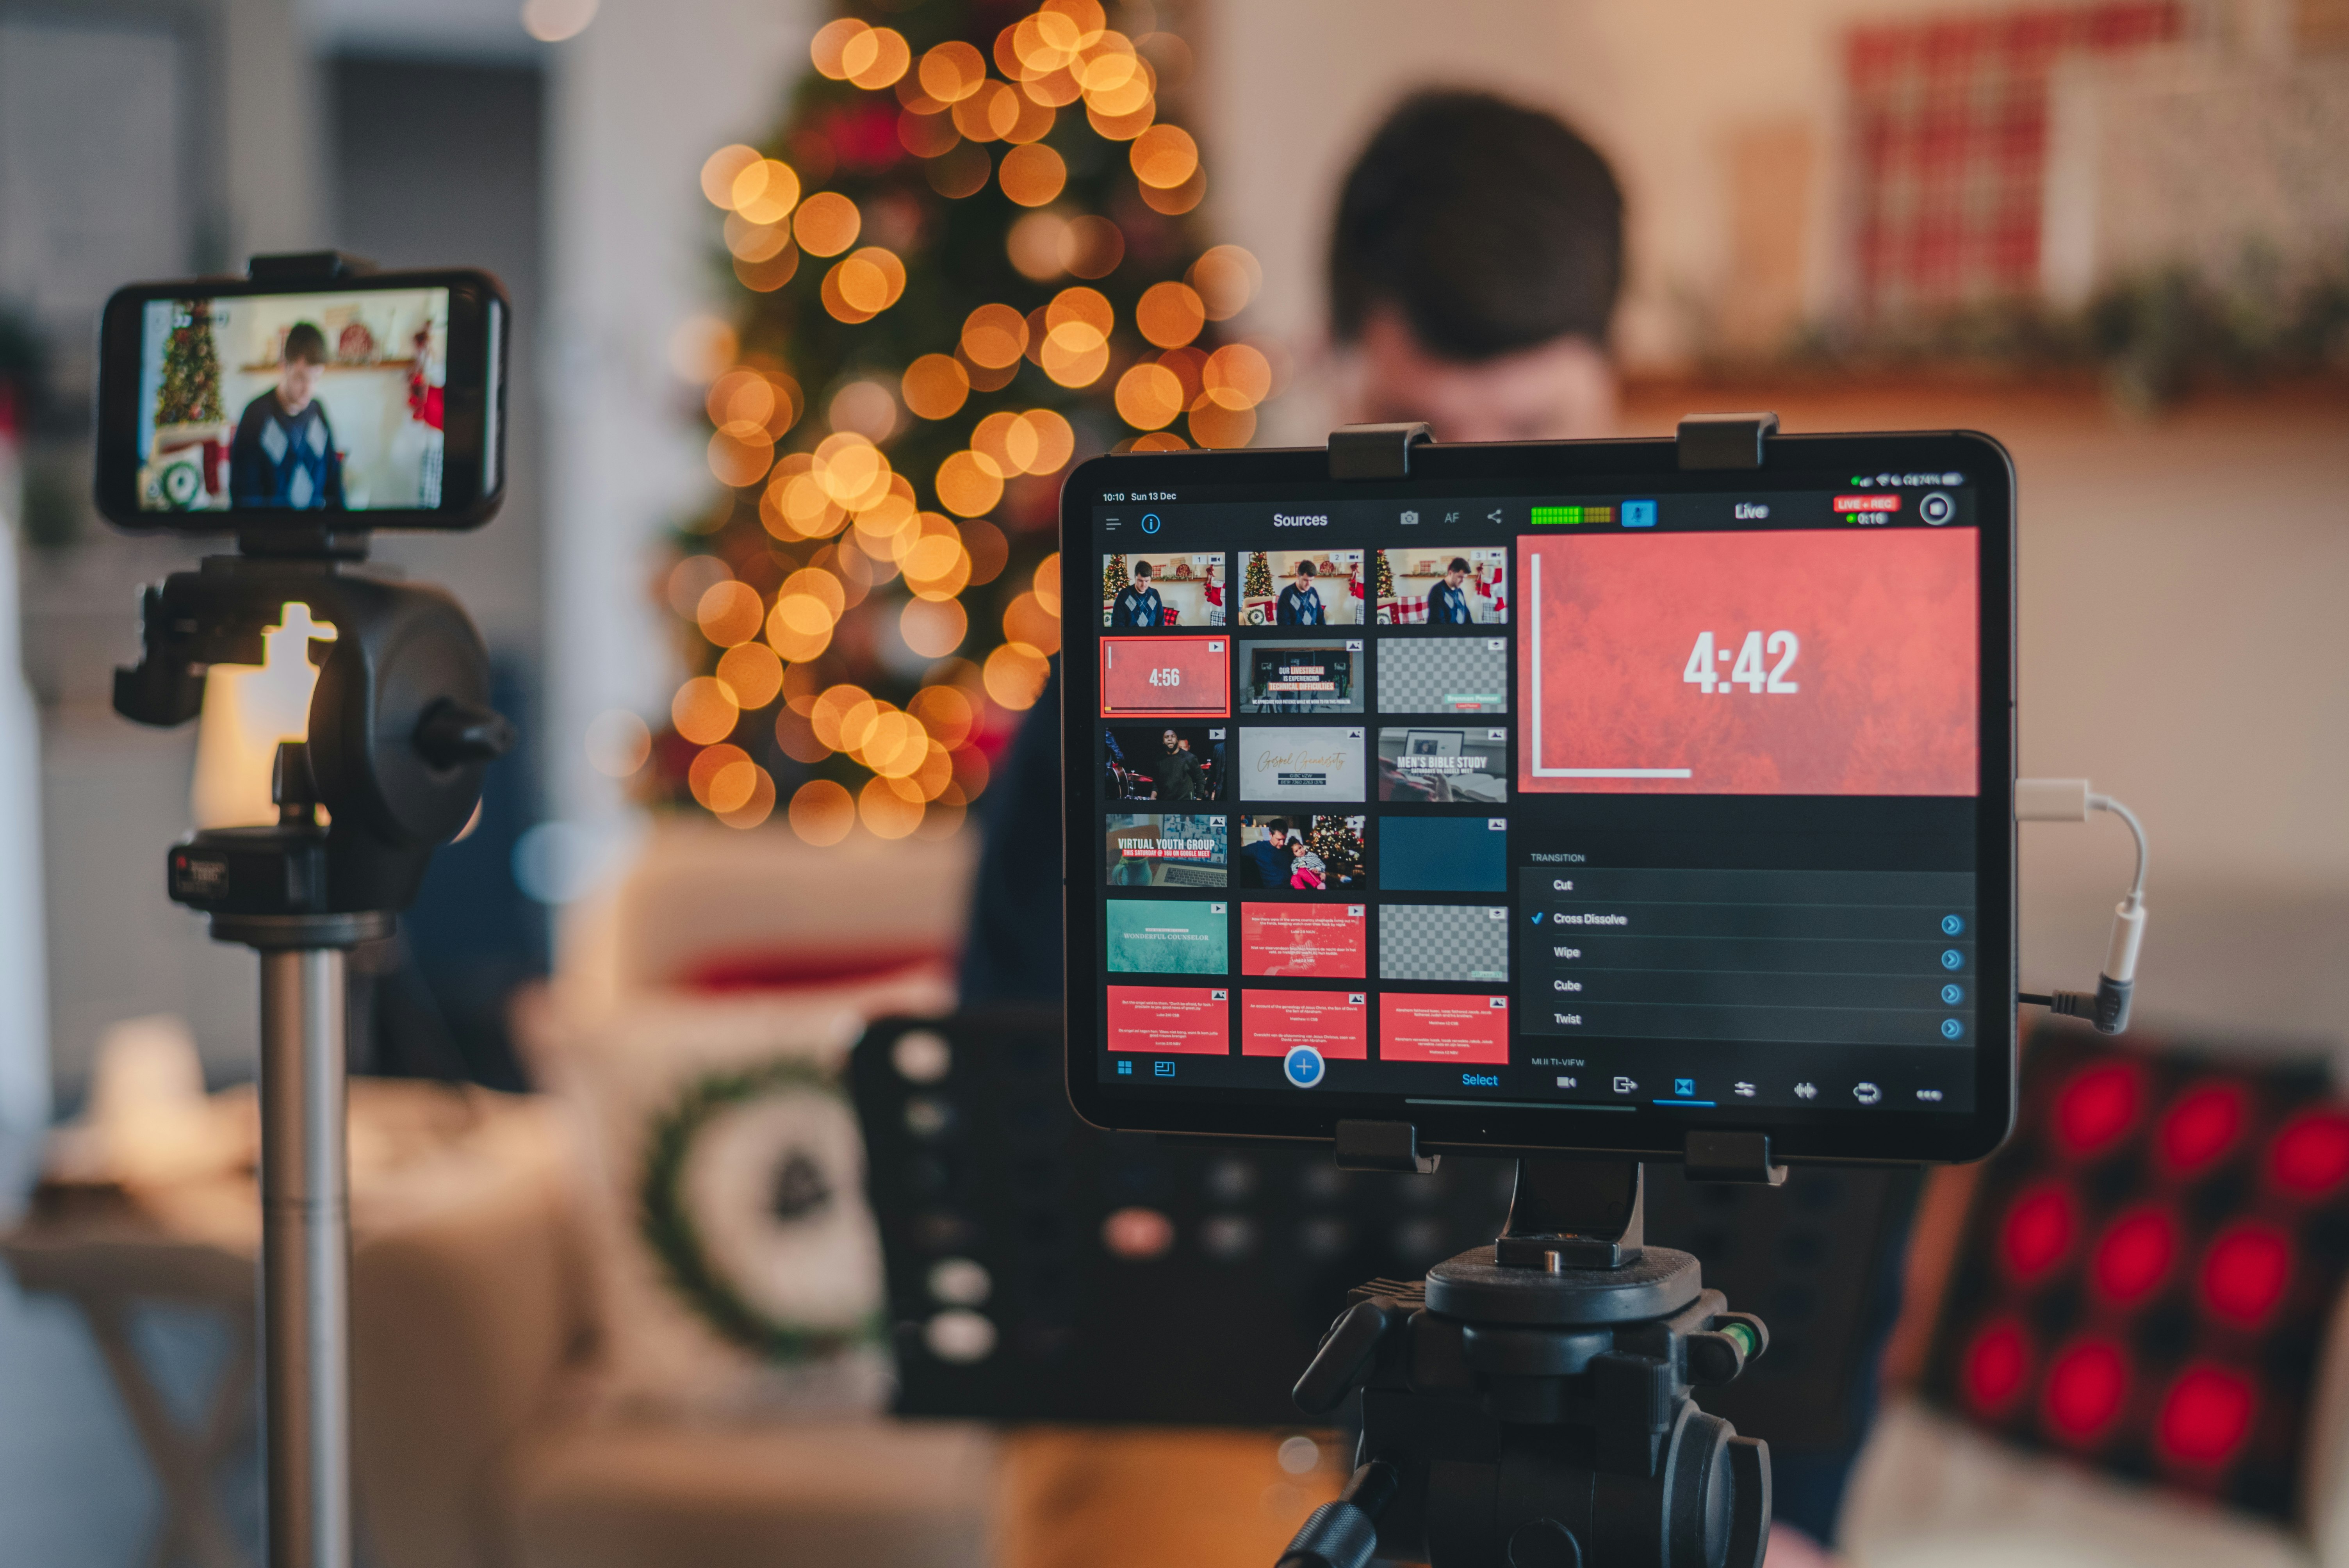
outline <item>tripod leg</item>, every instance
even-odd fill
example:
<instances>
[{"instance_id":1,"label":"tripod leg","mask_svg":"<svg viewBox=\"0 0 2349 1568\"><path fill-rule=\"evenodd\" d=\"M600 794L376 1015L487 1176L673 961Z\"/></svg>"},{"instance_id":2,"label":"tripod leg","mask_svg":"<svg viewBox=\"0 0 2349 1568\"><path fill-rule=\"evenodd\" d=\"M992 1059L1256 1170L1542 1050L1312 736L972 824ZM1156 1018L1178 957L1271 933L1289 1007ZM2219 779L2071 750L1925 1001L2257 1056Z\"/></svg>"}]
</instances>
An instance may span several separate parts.
<instances>
[{"instance_id":1,"label":"tripod leg","mask_svg":"<svg viewBox=\"0 0 2349 1568\"><path fill-rule=\"evenodd\" d=\"M268 1568L351 1568L348 1325L348 1223L346 1114L345 953L329 947L262 950L262 1300L267 1519L266 1545Z\"/></svg>"}]
</instances>

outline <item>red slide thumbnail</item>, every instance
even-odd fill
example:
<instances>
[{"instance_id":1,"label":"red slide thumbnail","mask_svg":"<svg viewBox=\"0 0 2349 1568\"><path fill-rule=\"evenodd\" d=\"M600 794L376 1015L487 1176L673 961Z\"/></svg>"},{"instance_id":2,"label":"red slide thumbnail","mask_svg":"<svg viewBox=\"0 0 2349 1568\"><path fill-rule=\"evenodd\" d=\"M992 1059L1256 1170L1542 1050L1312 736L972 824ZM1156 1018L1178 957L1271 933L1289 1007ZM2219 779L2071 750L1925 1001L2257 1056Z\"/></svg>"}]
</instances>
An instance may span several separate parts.
<instances>
[{"instance_id":1,"label":"red slide thumbnail","mask_svg":"<svg viewBox=\"0 0 2349 1568\"><path fill-rule=\"evenodd\" d=\"M1506 1065L1508 1060L1508 1014L1505 996L1391 993L1381 993L1379 1057L1383 1061L1457 1062Z\"/></svg>"},{"instance_id":2,"label":"red slide thumbnail","mask_svg":"<svg viewBox=\"0 0 2349 1568\"><path fill-rule=\"evenodd\" d=\"M1229 1054L1229 991L1222 988L1113 985L1107 986L1108 1010L1107 1050L1113 1054Z\"/></svg>"},{"instance_id":3,"label":"red slide thumbnail","mask_svg":"<svg viewBox=\"0 0 2349 1568\"><path fill-rule=\"evenodd\" d=\"M1368 1009L1365 992L1242 990L1242 1056L1280 1057L1298 1047L1310 1047L1327 1059L1365 1060L1368 1057Z\"/></svg>"},{"instance_id":4,"label":"red slide thumbnail","mask_svg":"<svg viewBox=\"0 0 2349 1568\"><path fill-rule=\"evenodd\" d=\"M1244 901L1242 911L1243 975L1295 978L1364 978L1366 975L1366 924L1364 905L1315 905Z\"/></svg>"},{"instance_id":5,"label":"red slide thumbnail","mask_svg":"<svg viewBox=\"0 0 2349 1568\"><path fill-rule=\"evenodd\" d=\"M1206 717L1230 715L1230 641L1224 636L1109 637L1101 640L1101 710L1104 717Z\"/></svg>"},{"instance_id":6,"label":"red slide thumbnail","mask_svg":"<svg viewBox=\"0 0 2349 1568\"><path fill-rule=\"evenodd\" d=\"M1528 726L1519 749L1520 790L1960 797L1978 794L1977 534L1954 528L1586 535L1521 540L1527 611L1518 657Z\"/></svg>"}]
</instances>

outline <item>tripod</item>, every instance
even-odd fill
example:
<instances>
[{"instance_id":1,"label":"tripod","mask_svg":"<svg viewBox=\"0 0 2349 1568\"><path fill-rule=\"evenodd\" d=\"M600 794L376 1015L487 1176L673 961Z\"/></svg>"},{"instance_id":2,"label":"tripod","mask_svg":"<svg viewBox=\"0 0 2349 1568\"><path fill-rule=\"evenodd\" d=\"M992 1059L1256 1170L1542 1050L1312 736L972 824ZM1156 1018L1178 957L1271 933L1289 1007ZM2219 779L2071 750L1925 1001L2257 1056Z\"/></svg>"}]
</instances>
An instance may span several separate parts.
<instances>
[{"instance_id":1,"label":"tripod","mask_svg":"<svg viewBox=\"0 0 2349 1568\"><path fill-rule=\"evenodd\" d=\"M1635 1161L1522 1158L1509 1214L1497 1241L1436 1264L1421 1283L1376 1280L1355 1289L1294 1391L1308 1415L1327 1416L1361 1387L1362 1432L1356 1469L1340 1500L1315 1511L1281 1557L1278 1568L1361 1568L1373 1554L1450 1568L1761 1568L1771 1513L1768 1449L1692 1404L1692 1386L1727 1384L1767 1347L1765 1326L1702 1285L1698 1260L1680 1251L1642 1246L1641 1171Z\"/></svg>"},{"instance_id":2,"label":"tripod","mask_svg":"<svg viewBox=\"0 0 2349 1568\"><path fill-rule=\"evenodd\" d=\"M261 1273L268 1563L272 1568L350 1568L353 1539L350 1497L345 969L349 948L391 934L395 914L413 902L433 850L459 833L475 810L486 766L512 745L513 727L488 706L488 653L464 610L441 591L351 574L366 550L366 534L316 530L244 535L237 556L214 557L142 593L142 658L115 676L114 707L138 723L173 727L198 716L209 665L263 663L264 632L297 602L336 630L314 686L305 740L280 742L274 758L275 825L202 830L169 851L168 891L175 902L210 914L212 937L254 947L261 958Z\"/></svg>"}]
</instances>

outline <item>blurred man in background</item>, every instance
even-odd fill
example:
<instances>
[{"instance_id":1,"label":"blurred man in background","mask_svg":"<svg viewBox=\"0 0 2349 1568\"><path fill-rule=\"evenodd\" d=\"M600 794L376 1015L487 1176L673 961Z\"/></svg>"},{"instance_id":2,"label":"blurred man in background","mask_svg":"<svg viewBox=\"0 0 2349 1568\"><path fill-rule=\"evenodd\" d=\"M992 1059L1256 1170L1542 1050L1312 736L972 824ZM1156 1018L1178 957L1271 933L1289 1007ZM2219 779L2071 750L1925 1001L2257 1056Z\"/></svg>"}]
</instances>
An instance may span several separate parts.
<instances>
[{"instance_id":1,"label":"blurred man in background","mask_svg":"<svg viewBox=\"0 0 2349 1568\"><path fill-rule=\"evenodd\" d=\"M1406 98L1375 133L1342 184L1329 253L1330 330L1337 356L1340 412L1349 422L1426 420L1441 441L1581 438L1612 433L1617 386L1606 343L1622 278L1623 201L1607 160L1552 115L1481 93L1438 90Z\"/></svg>"},{"instance_id":2,"label":"blurred man in background","mask_svg":"<svg viewBox=\"0 0 2349 1568\"><path fill-rule=\"evenodd\" d=\"M1607 341L1623 273L1623 201L1606 159L1557 117L1479 92L1419 93L1402 103L1374 134L1343 182L1329 255L1330 327L1343 422L1426 421L1444 441L1589 438L1614 432L1618 384ZM1062 999L1060 853L1061 775L1058 660L988 800L983 852L961 981L964 1002ZM1778 1460L1770 1568L1806 1568L1826 1561L1811 1536L1828 1536L1866 1420L1844 1451ZM1873 1409L1873 1376L1861 1401Z\"/></svg>"}]
</instances>

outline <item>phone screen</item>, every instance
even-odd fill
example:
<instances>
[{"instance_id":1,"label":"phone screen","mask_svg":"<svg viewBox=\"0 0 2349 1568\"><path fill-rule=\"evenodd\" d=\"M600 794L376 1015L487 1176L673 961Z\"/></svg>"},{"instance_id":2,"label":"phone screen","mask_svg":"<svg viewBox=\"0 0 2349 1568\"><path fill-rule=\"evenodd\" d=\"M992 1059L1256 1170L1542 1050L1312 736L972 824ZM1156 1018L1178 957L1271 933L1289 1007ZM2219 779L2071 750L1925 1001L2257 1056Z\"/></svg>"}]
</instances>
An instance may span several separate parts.
<instances>
[{"instance_id":1,"label":"phone screen","mask_svg":"<svg viewBox=\"0 0 2349 1568\"><path fill-rule=\"evenodd\" d=\"M140 311L136 501L140 511L436 510L442 502L450 294L446 287L352 292L152 298Z\"/></svg>"},{"instance_id":2,"label":"phone screen","mask_svg":"<svg viewBox=\"0 0 2349 1568\"><path fill-rule=\"evenodd\" d=\"M2012 1030L2006 757L1985 768L1984 730L2004 728L2004 647L1992 650L1995 702L1985 702L1983 528L2006 529L2003 461L1986 442L1961 467L1845 474L1592 478L1357 500L1329 485L1250 496L1184 484L1128 500L1109 463L1084 507L1081 580L1099 588L1092 628L1069 648L1072 768L1071 897L1092 904L1081 1003L1090 1059L1071 1065L1102 1100L1184 1097L1211 1131L1216 1104L1345 1098L1361 1113L1438 1121L1507 1110L1668 1147L1673 1127L1899 1117L1965 1121L1984 1109L1981 1050L2004 1060Z\"/></svg>"}]
</instances>

